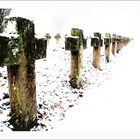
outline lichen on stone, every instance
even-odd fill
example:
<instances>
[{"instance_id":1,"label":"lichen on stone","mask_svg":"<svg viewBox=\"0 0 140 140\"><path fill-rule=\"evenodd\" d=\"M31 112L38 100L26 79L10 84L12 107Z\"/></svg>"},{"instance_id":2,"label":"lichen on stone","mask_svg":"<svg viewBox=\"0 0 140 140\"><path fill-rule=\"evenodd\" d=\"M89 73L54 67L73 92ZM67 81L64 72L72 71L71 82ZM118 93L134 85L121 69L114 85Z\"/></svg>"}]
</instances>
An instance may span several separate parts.
<instances>
[{"instance_id":1,"label":"lichen on stone","mask_svg":"<svg viewBox=\"0 0 140 140\"><path fill-rule=\"evenodd\" d=\"M13 65L18 63L18 58L20 54L21 50L21 49L23 46L23 42L29 38L26 37L29 37L30 38L34 32L33 30L34 24L30 21L28 19L17 17L10 17L9 19L5 18L4 23L5 30L4 35L8 36L8 40L7 46L3 46L1 42L0 44L1 44L0 50L2 53L4 49L5 51L5 56L4 54L3 59L0 59L1 61L1 66L3 62L3 65Z\"/></svg>"},{"instance_id":2,"label":"lichen on stone","mask_svg":"<svg viewBox=\"0 0 140 140\"><path fill-rule=\"evenodd\" d=\"M5 62L7 65L11 65L19 63L18 62L18 58L20 51L21 43L20 42L20 38L19 37L17 38L12 37L8 39L10 40L9 41L7 45L8 49L7 54L7 58L5 58Z\"/></svg>"}]
</instances>

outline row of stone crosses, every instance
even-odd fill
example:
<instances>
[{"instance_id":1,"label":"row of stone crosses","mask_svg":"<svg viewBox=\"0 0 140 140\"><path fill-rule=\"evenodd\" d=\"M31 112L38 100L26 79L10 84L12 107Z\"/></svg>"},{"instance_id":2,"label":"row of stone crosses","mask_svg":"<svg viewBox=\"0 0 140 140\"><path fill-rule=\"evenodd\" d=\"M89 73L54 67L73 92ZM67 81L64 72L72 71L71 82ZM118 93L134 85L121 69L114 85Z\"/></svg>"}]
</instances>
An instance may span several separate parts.
<instances>
[{"instance_id":1,"label":"row of stone crosses","mask_svg":"<svg viewBox=\"0 0 140 140\"><path fill-rule=\"evenodd\" d=\"M0 67L7 66L8 82L11 111L10 114L11 117L10 122L14 126L14 130L28 130L37 124L37 110L36 95L35 72L35 60L43 58L46 58L46 54L47 42L50 38L48 34L45 38L38 38L40 39L35 38L34 23L27 19L19 17L10 17L7 22L15 23L16 33L16 37L12 36L9 37L1 35L0 38ZM70 82L73 88L80 88L82 85L81 71L82 63L82 53L85 48L86 50L87 43L84 37L83 30L74 28L71 31L71 36L65 36L65 49L71 51L71 71ZM112 53L119 52L122 47L126 45L130 42L130 38L126 37L118 36L113 34L112 38L110 34L106 34L104 40L102 39L101 34L96 32L92 38L91 36L91 46L93 46L93 67L100 69L100 52L101 47L104 41L105 48L105 55L107 62L109 62L110 56L110 45L112 42ZM58 34L55 39L60 38Z\"/></svg>"},{"instance_id":2,"label":"row of stone crosses","mask_svg":"<svg viewBox=\"0 0 140 140\"><path fill-rule=\"evenodd\" d=\"M94 32L94 36L92 38L92 36L84 38L83 30L75 28L72 28L71 31L71 35L69 36L66 35L65 38L65 50L67 50L71 51L71 73L70 80L71 86L75 88L79 88L82 87L82 81L80 73L81 75L82 59L83 50L87 48L87 39L89 38L91 39L91 43L90 44L93 48L93 60L92 64L94 68L96 68L100 70L102 70L100 66L100 58L101 48L104 44L105 48L105 58L107 63L111 62L110 61L110 53L111 51L114 56L117 52L118 54L120 50L130 42L130 38L129 37L125 37L118 35L114 34L113 33L112 38L110 33L106 33L104 38L100 35L102 34L98 32ZM56 34L55 38L57 39L57 43L61 37L60 34ZM51 38L50 34L46 34L47 40L51 39ZM111 47L112 45L112 49Z\"/></svg>"}]
</instances>

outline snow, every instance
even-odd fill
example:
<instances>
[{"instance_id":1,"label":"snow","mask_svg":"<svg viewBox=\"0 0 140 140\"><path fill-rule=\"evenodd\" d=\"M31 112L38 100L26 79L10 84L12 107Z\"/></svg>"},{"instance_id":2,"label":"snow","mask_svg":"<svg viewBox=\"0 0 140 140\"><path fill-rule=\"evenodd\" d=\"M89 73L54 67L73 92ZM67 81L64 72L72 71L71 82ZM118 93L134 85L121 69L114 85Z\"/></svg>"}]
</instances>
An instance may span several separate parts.
<instances>
[{"instance_id":1,"label":"snow","mask_svg":"<svg viewBox=\"0 0 140 140\"><path fill-rule=\"evenodd\" d=\"M83 57L83 62L82 77L84 81L84 89L72 89L69 84L70 64L70 52L64 50L64 37L59 44L56 44L56 40L52 39L47 49L47 59L41 59L36 61L36 77L38 112L38 119L39 126L32 129L31 131L45 131L49 132L60 133L62 132L66 134L72 132L83 133L95 131L138 131L140 128L140 122L139 120L140 114L138 110L140 105L139 100L139 96L138 82L134 83L139 76L139 68L136 61L138 55L131 57L129 57L133 54L137 54L136 48L132 47L135 42L135 40L128 45L123 48L120 53L115 56L111 55L111 59L110 63L106 63L103 53L104 53L104 47L102 47L101 56L101 66L104 71L100 71L93 68L92 63L92 55L93 49L90 45L84 52ZM2 100L4 93L8 93L7 85L8 87L7 79L4 80L3 77L6 77L6 67L0 69L2 75L1 80L1 86L3 90L1 90L1 94L0 107L6 108L6 110L2 110L0 119L1 121L1 131L11 130L12 126L6 121L9 119L8 114L10 110L9 106L2 104L9 102L9 98Z\"/></svg>"},{"instance_id":2,"label":"snow","mask_svg":"<svg viewBox=\"0 0 140 140\"><path fill-rule=\"evenodd\" d=\"M76 10L76 6L70 15L70 9L73 4L68 8L60 10L62 7L52 5L48 10L56 8L56 13L53 11L51 19L51 11L49 17L49 22L54 24L45 28L47 21L45 20L42 24L46 11L43 9L44 11L39 19L39 15L32 16L35 11L35 9L28 14L30 11L22 12L25 10L23 9L14 10L12 15L24 16L34 20L35 21L36 35L43 37L48 31L51 31L51 35L61 32L63 37L58 45L52 35L52 37L47 48L47 57L36 61L36 87L38 115L38 126L31 129L32 138L40 137L49 138L106 138L117 136L114 138L118 138L118 133L122 135L126 138L132 138L139 136L140 124L140 115L139 110L140 104L139 100L140 96L139 87L140 76L139 71L140 71L139 62L139 42L138 33L139 21L137 18L139 15L139 3L127 4L124 1L123 4L117 4L115 8L120 7L120 12L114 11L112 15L118 16L121 22L112 22L116 17L112 17L111 21L104 23L106 17L102 16L103 12L99 13L101 20L96 14L91 20L90 16L85 17L89 22L83 22L83 18L86 14L81 15L76 13L75 18L73 15ZM101 67L104 71L96 70L92 65L93 49L90 45L90 39L88 39L88 48L83 53L83 60L82 77L84 81L84 87L81 89L72 89L69 83L70 67L70 51L65 51L64 40L63 34L70 30L72 26L74 27L78 25L85 31L85 35L92 35L91 31L101 31L103 36L105 32L117 33L117 32L123 35L129 35L135 39L126 46L114 57L111 53L110 63L105 63L104 51L104 47L101 48ZM7 121L11 118L9 117L10 107L8 94L7 67L0 67L0 131L3 132L12 132L12 125ZM82 6L88 14L93 10L93 14L98 8L99 4L96 5L94 11L88 4L84 6L81 4ZM105 9L105 2L102 6L105 16L110 10ZM69 19L68 22L65 15L62 10L66 10L69 15ZM62 19L63 22L56 28L57 23ZM60 19L57 17L55 24L53 21L57 15ZM64 30L61 30L63 26L64 24L65 26ZM130 5L132 6L131 11L129 8ZM124 21L124 16L128 12L126 16ZM101 26L102 22L105 26ZM37 133L41 131L45 133ZM123 7L124 3L126 7ZM121 16L120 13L124 13ZM132 19L130 22L130 16ZM77 16L78 18L74 20ZM135 28L130 28L132 26ZM87 25L89 25L87 29Z\"/></svg>"}]
</instances>

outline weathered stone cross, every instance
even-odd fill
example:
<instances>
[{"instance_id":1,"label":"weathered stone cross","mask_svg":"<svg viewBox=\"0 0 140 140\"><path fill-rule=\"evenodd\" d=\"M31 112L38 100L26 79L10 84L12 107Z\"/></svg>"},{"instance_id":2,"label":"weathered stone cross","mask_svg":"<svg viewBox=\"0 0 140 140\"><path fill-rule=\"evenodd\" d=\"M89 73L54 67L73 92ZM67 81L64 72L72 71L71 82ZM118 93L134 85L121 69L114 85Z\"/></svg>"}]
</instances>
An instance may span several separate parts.
<instances>
[{"instance_id":1,"label":"weathered stone cross","mask_svg":"<svg viewBox=\"0 0 140 140\"><path fill-rule=\"evenodd\" d=\"M23 18L17 17L13 17L8 20L8 21L13 22L15 22L18 37L14 38L15 37L10 37L0 36L0 66L7 66L8 74L9 93L10 97L11 113L11 121L15 128L15 130L30 130L30 128L36 124L37 118L36 94L35 73L35 60L38 59L45 58L46 56L46 48L47 43L46 39L37 39L35 38L34 25L30 20Z\"/></svg>"}]
</instances>

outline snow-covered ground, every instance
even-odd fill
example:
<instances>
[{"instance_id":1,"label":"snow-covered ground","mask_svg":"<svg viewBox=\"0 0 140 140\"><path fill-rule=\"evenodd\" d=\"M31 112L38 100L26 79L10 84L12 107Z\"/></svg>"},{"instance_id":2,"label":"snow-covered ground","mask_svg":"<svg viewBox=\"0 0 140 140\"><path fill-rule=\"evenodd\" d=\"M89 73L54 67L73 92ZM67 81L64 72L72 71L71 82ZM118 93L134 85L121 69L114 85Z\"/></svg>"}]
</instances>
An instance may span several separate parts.
<instances>
[{"instance_id":1,"label":"snow-covered ground","mask_svg":"<svg viewBox=\"0 0 140 140\"><path fill-rule=\"evenodd\" d=\"M32 138L50 138L107 138L104 136L112 136L114 139L113 134L118 138L118 134L125 135L125 138L133 138L138 135L140 135L139 131L140 129L140 115L139 110L140 104L139 100L140 96L139 87L140 72L139 62L140 58L139 51L139 42L138 29L140 21L138 17L140 13L139 11L140 3L136 4L131 2L128 3L123 2L121 6L120 2L113 6L104 2L95 4L94 8L89 4L87 3L80 6L78 2L73 6L73 3L68 5L64 3L65 8L60 4L55 6L48 3L50 12L49 13L48 21L44 19L47 10L41 10L42 14L35 15L36 8L33 11L21 9L14 9L13 15L22 16L34 20L37 35L41 36L50 31L53 34L59 33L64 28L63 33L67 33L68 29L70 31L71 27L78 27L83 29L87 35L92 35L92 32L99 31L102 33L109 32L114 33L120 33L120 35L130 35L135 39L122 49L120 53L115 56L111 54L110 63L105 63L104 52L104 47L102 47L101 54L101 67L103 71L96 70L92 65L92 61L93 49L90 45L90 40L88 40L88 48L83 53L83 60L82 77L84 81L84 87L81 89L72 89L69 83L70 67L70 52L65 50L64 41L63 37L58 45L54 39L54 38L51 39L47 49L47 57L36 61L36 78L38 118L38 126L31 129ZM12 125L7 121L11 118L9 116L10 108L8 90L7 71L6 67L0 67L0 131L5 138L7 134L15 135L12 133ZM102 4L102 10L97 15L93 14L91 19L91 12L95 14L97 10ZM111 12L112 12L110 16L105 15ZM78 5L80 10L76 10ZM73 11L70 11L72 7L74 8ZM51 9L55 9L52 13ZM116 21L116 23L114 19L120 19ZM37 133L38 131L44 133Z\"/></svg>"},{"instance_id":2,"label":"snow-covered ground","mask_svg":"<svg viewBox=\"0 0 140 140\"><path fill-rule=\"evenodd\" d=\"M61 40L60 44L56 44L56 42L53 38L47 48L47 59L41 59L36 61L36 80L37 92L38 114L38 121L39 125L31 130L34 131L48 131L45 133L52 133L52 132L61 134L62 132L67 134L72 132L83 133L98 131L138 131L140 128L140 119L139 121L140 114L138 110L140 105L139 98L140 97L139 92L139 69L137 62L139 56L137 51L136 40L133 41L122 49L120 53L114 57L111 53L111 59L110 63L105 63L104 52L104 47L102 47L101 56L101 66L103 71L96 70L92 66L92 60L93 48L88 44L88 48L84 50L83 59L83 64L82 75L84 82L84 87L79 90L71 88L69 84L70 64L70 52L64 50L64 40ZM3 68L0 68L1 74L0 84L1 88L0 107L0 130L5 132L10 131L12 127L7 121L9 119L8 114L10 110L8 94L8 88L7 78L6 67Z\"/></svg>"}]
</instances>

